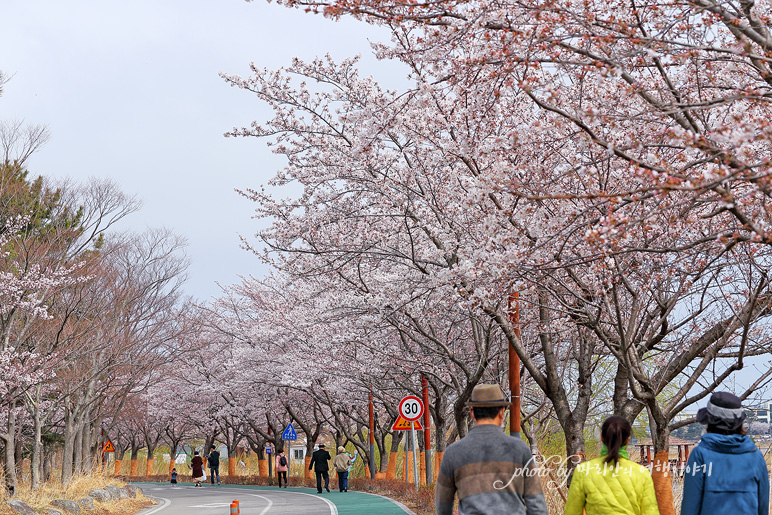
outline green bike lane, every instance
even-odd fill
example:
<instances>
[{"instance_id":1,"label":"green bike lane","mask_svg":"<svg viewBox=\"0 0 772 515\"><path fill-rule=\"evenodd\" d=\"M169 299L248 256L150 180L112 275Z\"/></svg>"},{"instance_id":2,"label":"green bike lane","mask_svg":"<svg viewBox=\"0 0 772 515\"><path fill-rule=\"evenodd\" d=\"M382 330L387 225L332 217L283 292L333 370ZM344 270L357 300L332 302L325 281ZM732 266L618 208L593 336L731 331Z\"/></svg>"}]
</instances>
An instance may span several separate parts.
<instances>
[{"instance_id":1,"label":"green bike lane","mask_svg":"<svg viewBox=\"0 0 772 515\"><path fill-rule=\"evenodd\" d=\"M207 484L201 488L194 488L192 484L184 483L174 487L167 483L156 483L138 482L133 484L142 487L145 495L158 499L161 504L143 511L140 515L174 515L178 513L209 515L229 513L228 505L233 499L238 499L242 506L241 515L287 515L312 513L338 515L396 515L415 514L411 510L391 499L363 492L351 491L342 493L335 489L328 493L318 494L314 488L285 488L244 485L229 485L215 486Z\"/></svg>"}]
</instances>

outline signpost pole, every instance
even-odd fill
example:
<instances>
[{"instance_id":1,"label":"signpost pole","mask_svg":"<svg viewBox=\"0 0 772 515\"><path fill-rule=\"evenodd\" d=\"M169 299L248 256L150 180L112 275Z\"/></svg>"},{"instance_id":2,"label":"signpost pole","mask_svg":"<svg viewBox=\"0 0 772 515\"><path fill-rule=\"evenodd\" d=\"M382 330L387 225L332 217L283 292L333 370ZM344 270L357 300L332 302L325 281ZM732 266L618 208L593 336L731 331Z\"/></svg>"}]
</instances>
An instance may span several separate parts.
<instances>
[{"instance_id":1,"label":"signpost pole","mask_svg":"<svg viewBox=\"0 0 772 515\"><path fill-rule=\"evenodd\" d=\"M399 410L400 418L393 429L403 420L410 423L406 430L409 426L413 457L412 463L413 465L413 473L416 489L418 489L420 484L420 465L418 455L416 432L416 422L420 423L420 419L425 411L424 405L420 398L411 395L402 399L399 405ZM406 482L408 482L408 466L407 441L405 444L405 470Z\"/></svg>"},{"instance_id":2,"label":"signpost pole","mask_svg":"<svg viewBox=\"0 0 772 515\"><path fill-rule=\"evenodd\" d=\"M409 444L408 439L409 438L405 437L404 448L404 474L405 484L409 483L408 465L409 453Z\"/></svg>"},{"instance_id":3,"label":"signpost pole","mask_svg":"<svg viewBox=\"0 0 772 515\"><path fill-rule=\"evenodd\" d=\"M411 420L411 436L413 456L413 468L415 484L416 490L418 490L420 482L419 475L419 465L417 449L417 441L415 429L415 422Z\"/></svg>"},{"instance_id":4,"label":"signpost pole","mask_svg":"<svg viewBox=\"0 0 772 515\"><path fill-rule=\"evenodd\" d=\"M291 472L291 463L292 459L291 448L291 442L297 439L297 435L291 422L285 429L281 436L282 440L286 441L288 449L287 452L287 476L289 480Z\"/></svg>"},{"instance_id":5,"label":"signpost pole","mask_svg":"<svg viewBox=\"0 0 772 515\"><path fill-rule=\"evenodd\" d=\"M268 474L269 482L272 478L272 462L273 454L271 450L270 444L268 444L266 449L267 451L268 457L267 455L268 463Z\"/></svg>"},{"instance_id":6,"label":"signpost pole","mask_svg":"<svg viewBox=\"0 0 772 515\"><path fill-rule=\"evenodd\" d=\"M272 460L274 456L272 452L269 456L268 473L269 483L272 478ZM268 427L267 432L269 436L271 436L272 432L270 425L268 425ZM267 449L271 451L270 443L267 444ZM267 419L267 415L266 413L266 417ZM275 447L276 448L279 446Z\"/></svg>"}]
</instances>

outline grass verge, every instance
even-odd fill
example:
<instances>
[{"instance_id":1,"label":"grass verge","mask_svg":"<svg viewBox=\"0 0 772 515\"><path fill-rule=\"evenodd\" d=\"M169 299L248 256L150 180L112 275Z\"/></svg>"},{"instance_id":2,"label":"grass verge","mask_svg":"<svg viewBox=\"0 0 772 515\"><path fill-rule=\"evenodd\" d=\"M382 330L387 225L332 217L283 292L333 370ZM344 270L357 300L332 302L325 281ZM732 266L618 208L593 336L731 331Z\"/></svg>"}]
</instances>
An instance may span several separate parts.
<instances>
[{"instance_id":1,"label":"grass verge","mask_svg":"<svg viewBox=\"0 0 772 515\"><path fill-rule=\"evenodd\" d=\"M49 481L40 488L33 491L30 487L29 483L23 482L19 484L18 494L13 499L22 501L43 514L46 509L52 508L51 501L58 499L64 499L76 502L88 496L88 492L95 489L101 489L108 485L113 485L120 488L127 486L125 482L117 478L98 473L75 476L69 486L65 489L60 482L56 480ZM102 502L95 501L95 510L87 512L91 515L133 515L146 508L155 504L153 500L139 493L136 498L123 499L118 501ZM7 504L8 498L3 491L0 495L0 515L11 515L15 513Z\"/></svg>"}]
</instances>

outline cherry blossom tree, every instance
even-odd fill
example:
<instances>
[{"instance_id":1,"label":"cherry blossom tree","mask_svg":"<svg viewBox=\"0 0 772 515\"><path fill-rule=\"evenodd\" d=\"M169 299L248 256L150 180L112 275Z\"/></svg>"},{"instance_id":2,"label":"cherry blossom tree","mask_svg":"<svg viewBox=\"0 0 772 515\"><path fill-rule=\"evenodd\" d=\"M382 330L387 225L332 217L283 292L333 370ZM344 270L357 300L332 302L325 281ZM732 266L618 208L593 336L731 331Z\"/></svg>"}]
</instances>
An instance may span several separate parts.
<instances>
[{"instance_id":1,"label":"cherry blossom tree","mask_svg":"<svg viewBox=\"0 0 772 515\"><path fill-rule=\"evenodd\" d=\"M753 228L738 228L738 216L713 196L716 190L692 184L677 187L629 157L622 144L600 144L594 133L621 138L633 133L634 118L594 119L583 124L553 106L588 118L608 107L605 82L594 90L583 75L571 83L570 61L541 67L540 47L509 65L488 61L499 42L477 41L478 31L447 39L444 24L436 27L405 15L415 32L395 32L395 48L380 47L383 56L396 56L409 64L416 87L405 93L382 91L372 79L358 79L353 60L338 65L322 58L312 63L295 62L285 71L254 70L252 78L224 77L233 85L254 92L274 109L277 116L266 124L233 130L232 135L268 137L289 162L270 185L277 188L296 181L304 190L296 199L277 200L261 189L244 191L258 203L257 214L276 221L259 235L268 250L262 255L270 264L293 277L323 282L325 287L369 297L368 308L384 310L414 301L417 288L441 287L495 321L535 382L549 399L566 434L568 455L583 453L583 429L591 399L593 370L604 355L619 360L616 401L662 412L657 394L697 363L710 364L723 350L737 357L764 351L764 340L755 348L728 349L767 317L763 301L767 280L756 274L746 290L706 306L692 303L699 292L715 292L714 280L732 267L755 266L743 251L727 260L732 248L755 238ZM613 319L620 330L627 327L618 315L643 313L646 332L653 316L660 331L631 346L624 337L613 342L592 329L596 320ZM516 288L540 324L532 340L518 338L510 322L505 298ZM706 369L697 365L672 403L653 428L658 449L667 449L666 430L675 413L701 397L685 395ZM684 148L661 144L660 138L644 150L669 167L680 162ZM685 344L678 331L691 322L707 328L726 327L730 331L717 339L709 329L696 343ZM664 341L675 360L652 381L647 375L658 366L654 355ZM710 383L713 388L742 366L742 358ZM567 394L566 377L579 382L578 397ZM488 23L497 6L483 4L480 9ZM682 320L672 315L690 304L695 309ZM479 32L502 34L502 27L482 27ZM584 307L601 312L576 316ZM549 85L566 83L565 92ZM694 171L707 161L695 159ZM644 271L646 259L657 264ZM577 99L592 107L573 106ZM652 308L640 310L642 300Z\"/></svg>"}]
</instances>

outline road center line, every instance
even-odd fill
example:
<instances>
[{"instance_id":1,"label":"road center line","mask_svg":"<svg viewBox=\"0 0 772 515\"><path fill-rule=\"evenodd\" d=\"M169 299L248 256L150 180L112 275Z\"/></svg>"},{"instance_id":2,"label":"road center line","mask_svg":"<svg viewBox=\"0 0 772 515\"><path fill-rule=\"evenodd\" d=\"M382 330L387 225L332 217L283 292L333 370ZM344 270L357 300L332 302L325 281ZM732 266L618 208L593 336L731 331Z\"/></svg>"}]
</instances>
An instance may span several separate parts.
<instances>
[{"instance_id":1,"label":"road center line","mask_svg":"<svg viewBox=\"0 0 772 515\"><path fill-rule=\"evenodd\" d=\"M330 515L338 515L338 511L336 505L323 497L316 495L300 492L280 492L283 494L289 494L309 496L321 500L327 504L330 510ZM271 503L266 509L262 511L259 515L264 515L269 510L273 503L268 499L262 496L254 494L248 494L253 496L263 498Z\"/></svg>"},{"instance_id":2,"label":"road center line","mask_svg":"<svg viewBox=\"0 0 772 515\"><path fill-rule=\"evenodd\" d=\"M268 506L261 511L258 515L264 515L269 511L273 504L273 502L268 498L264 496L255 494L249 494L252 496L257 497L264 500L268 502Z\"/></svg>"},{"instance_id":3,"label":"road center line","mask_svg":"<svg viewBox=\"0 0 772 515\"><path fill-rule=\"evenodd\" d=\"M329 506L330 510L330 515L338 515L338 511L336 505L330 501L323 497L316 495L300 492L283 492L286 493L300 495L310 496L323 501Z\"/></svg>"}]
</instances>

